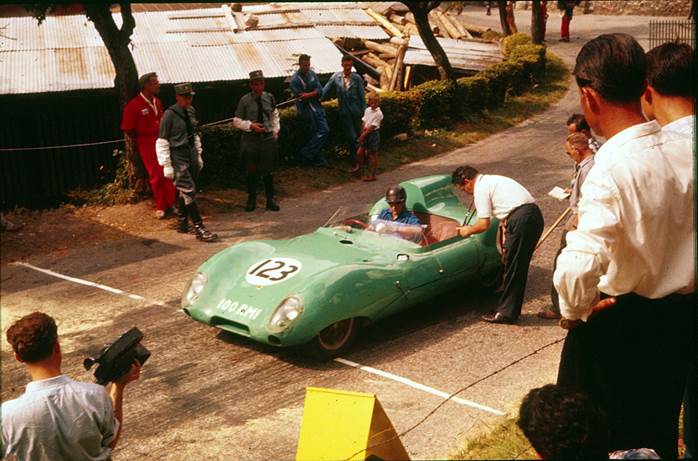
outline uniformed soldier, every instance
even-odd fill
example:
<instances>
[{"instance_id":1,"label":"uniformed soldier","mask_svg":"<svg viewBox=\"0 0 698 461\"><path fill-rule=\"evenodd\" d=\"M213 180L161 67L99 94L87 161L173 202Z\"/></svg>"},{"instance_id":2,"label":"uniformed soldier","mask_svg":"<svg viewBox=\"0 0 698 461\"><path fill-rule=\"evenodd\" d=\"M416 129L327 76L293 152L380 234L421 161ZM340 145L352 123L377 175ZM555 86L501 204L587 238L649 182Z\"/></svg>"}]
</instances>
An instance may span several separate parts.
<instances>
[{"instance_id":1,"label":"uniformed soldier","mask_svg":"<svg viewBox=\"0 0 698 461\"><path fill-rule=\"evenodd\" d=\"M238 104L233 121L234 126L243 131L241 136L240 147L241 160L246 171L248 199L245 210L251 213L256 207L256 192L258 176L262 176L265 188L266 200L266 209L273 211L279 211L279 206L274 200L274 190L272 173L278 150L277 143L280 127L280 119L274 96L270 93L264 91L264 77L261 70L256 70L249 73L251 91L243 96Z\"/></svg>"},{"instance_id":2,"label":"uniformed soldier","mask_svg":"<svg viewBox=\"0 0 698 461\"><path fill-rule=\"evenodd\" d=\"M177 190L178 222L178 232L186 234L189 230L188 221L191 217L197 239L201 241L210 242L217 240L218 236L205 228L195 199L196 185L194 181L203 167L201 139L197 131L198 123L192 103L193 93L191 83L175 84L176 103L165 110L160 124L159 137L156 142L156 149L158 161L163 167L165 177L173 179Z\"/></svg>"}]
</instances>

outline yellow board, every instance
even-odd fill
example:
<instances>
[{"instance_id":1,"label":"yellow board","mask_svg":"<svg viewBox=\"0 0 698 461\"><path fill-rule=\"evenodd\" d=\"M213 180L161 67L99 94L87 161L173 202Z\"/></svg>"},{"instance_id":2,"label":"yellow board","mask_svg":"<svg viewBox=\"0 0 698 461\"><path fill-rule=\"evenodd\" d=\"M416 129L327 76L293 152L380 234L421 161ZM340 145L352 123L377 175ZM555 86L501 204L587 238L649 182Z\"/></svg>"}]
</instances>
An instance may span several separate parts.
<instances>
[{"instance_id":1,"label":"yellow board","mask_svg":"<svg viewBox=\"0 0 698 461\"><path fill-rule=\"evenodd\" d=\"M409 460L408 455L389 419L375 395L371 394L308 387L306 391L304 412L296 457L296 461L349 460L364 460L371 456L384 460Z\"/></svg>"}]
</instances>

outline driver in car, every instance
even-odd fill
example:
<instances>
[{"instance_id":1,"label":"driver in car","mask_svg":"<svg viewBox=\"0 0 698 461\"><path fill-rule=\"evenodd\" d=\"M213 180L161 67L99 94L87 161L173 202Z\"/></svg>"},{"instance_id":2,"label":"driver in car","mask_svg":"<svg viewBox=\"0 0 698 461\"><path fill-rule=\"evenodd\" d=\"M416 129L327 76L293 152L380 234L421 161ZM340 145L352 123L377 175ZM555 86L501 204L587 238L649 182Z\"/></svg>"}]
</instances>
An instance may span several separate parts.
<instances>
[{"instance_id":1,"label":"driver in car","mask_svg":"<svg viewBox=\"0 0 698 461\"><path fill-rule=\"evenodd\" d=\"M420 221L415 214L407 209L405 205L407 194L403 187L399 186L393 186L386 191L385 198L389 206L381 211L379 215L372 218L370 229L382 234L391 234L410 241L419 242L422 237L423 231Z\"/></svg>"}]
</instances>

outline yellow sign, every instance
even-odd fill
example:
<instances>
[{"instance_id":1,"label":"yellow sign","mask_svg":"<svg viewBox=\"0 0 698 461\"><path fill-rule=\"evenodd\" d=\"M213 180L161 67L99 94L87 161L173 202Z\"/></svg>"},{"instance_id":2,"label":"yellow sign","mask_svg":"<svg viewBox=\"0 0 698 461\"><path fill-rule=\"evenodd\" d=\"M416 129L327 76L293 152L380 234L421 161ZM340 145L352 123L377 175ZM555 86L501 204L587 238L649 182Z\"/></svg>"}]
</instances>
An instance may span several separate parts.
<instances>
[{"instance_id":1,"label":"yellow sign","mask_svg":"<svg viewBox=\"0 0 698 461\"><path fill-rule=\"evenodd\" d=\"M296 457L296 461L347 460L364 460L368 458L386 460L409 460L408 455L389 419L375 395L371 394L310 387L306 389L304 412Z\"/></svg>"}]
</instances>

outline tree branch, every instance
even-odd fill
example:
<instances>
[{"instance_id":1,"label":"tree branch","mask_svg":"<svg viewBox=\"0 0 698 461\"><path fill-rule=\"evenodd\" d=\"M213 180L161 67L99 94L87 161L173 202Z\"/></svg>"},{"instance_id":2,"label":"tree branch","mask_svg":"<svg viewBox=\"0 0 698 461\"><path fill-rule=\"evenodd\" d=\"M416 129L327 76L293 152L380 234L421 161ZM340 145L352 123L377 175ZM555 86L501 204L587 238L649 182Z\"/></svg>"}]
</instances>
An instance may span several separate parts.
<instances>
[{"instance_id":1,"label":"tree branch","mask_svg":"<svg viewBox=\"0 0 698 461\"><path fill-rule=\"evenodd\" d=\"M136 25L135 20L133 16L130 2L122 2L119 4L122 18L122 26L120 32L122 39L128 43L130 42L130 38Z\"/></svg>"}]
</instances>

